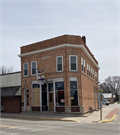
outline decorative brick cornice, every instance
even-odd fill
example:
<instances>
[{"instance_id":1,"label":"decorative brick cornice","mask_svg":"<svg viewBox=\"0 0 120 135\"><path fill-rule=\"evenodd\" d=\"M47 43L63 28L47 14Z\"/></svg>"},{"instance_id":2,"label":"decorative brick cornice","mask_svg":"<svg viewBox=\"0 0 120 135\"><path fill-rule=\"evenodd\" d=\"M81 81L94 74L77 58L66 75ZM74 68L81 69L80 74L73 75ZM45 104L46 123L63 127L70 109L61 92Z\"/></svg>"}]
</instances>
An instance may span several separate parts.
<instances>
[{"instance_id":1,"label":"decorative brick cornice","mask_svg":"<svg viewBox=\"0 0 120 135\"><path fill-rule=\"evenodd\" d=\"M97 64L98 64L98 63L94 56L89 49L81 37L82 36L68 35L64 35L57 37L46 40L39 42L38 42L24 46L21 47L21 54L24 54L36 51L45 49L57 46L64 44L69 44L80 45L84 45L84 46L88 52Z\"/></svg>"}]
</instances>

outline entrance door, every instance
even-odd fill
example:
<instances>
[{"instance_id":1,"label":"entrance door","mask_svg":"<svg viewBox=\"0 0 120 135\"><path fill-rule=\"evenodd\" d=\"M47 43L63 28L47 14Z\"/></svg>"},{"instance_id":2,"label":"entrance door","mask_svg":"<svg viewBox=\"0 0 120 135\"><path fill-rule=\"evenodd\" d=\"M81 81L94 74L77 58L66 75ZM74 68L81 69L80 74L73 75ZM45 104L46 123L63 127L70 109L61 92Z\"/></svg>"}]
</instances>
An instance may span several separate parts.
<instances>
[{"instance_id":1,"label":"entrance door","mask_svg":"<svg viewBox=\"0 0 120 135\"><path fill-rule=\"evenodd\" d=\"M54 96L53 92L51 93L49 93L49 111L54 111Z\"/></svg>"}]
</instances>

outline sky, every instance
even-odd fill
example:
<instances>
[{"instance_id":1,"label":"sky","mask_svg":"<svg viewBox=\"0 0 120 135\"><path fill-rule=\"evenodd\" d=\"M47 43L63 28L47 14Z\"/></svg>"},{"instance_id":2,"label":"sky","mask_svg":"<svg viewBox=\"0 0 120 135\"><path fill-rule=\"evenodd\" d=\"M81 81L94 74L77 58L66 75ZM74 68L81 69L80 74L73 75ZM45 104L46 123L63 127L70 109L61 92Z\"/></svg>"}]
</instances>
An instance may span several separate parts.
<instances>
[{"instance_id":1,"label":"sky","mask_svg":"<svg viewBox=\"0 0 120 135\"><path fill-rule=\"evenodd\" d=\"M120 28L119 24L120 24L120 0L0 0L0 66L5 65L3 66L10 67L8 66L14 67L14 71L20 71L21 69L20 59L17 54L20 54L20 47L26 45L44 40L62 35L67 34L73 35L86 36L86 43L91 52L93 53L99 64L100 69L99 72L99 80L101 83L109 76L116 76L120 75L120 33L119 35Z\"/></svg>"}]
</instances>

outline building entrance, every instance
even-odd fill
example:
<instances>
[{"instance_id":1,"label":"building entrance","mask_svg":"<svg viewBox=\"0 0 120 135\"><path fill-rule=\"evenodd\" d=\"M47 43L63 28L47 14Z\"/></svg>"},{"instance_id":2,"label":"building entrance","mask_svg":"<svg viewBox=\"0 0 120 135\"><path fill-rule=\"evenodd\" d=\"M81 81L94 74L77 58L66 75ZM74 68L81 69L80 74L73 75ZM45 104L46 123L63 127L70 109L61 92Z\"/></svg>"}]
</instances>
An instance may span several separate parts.
<instances>
[{"instance_id":1,"label":"building entrance","mask_svg":"<svg viewBox=\"0 0 120 135\"><path fill-rule=\"evenodd\" d=\"M42 89L42 111L47 111L48 110L47 101L47 84L46 83L43 85L41 85Z\"/></svg>"},{"instance_id":2,"label":"building entrance","mask_svg":"<svg viewBox=\"0 0 120 135\"><path fill-rule=\"evenodd\" d=\"M54 96L53 92L50 92L49 95L49 111L54 111Z\"/></svg>"}]
</instances>

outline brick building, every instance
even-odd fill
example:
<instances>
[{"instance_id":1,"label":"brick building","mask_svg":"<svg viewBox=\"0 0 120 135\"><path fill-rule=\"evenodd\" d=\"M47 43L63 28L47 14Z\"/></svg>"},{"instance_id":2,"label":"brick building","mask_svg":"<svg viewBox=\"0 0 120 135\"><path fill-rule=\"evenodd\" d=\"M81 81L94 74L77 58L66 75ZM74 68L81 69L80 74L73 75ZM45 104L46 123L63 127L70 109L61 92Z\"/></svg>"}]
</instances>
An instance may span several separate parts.
<instances>
[{"instance_id":1,"label":"brick building","mask_svg":"<svg viewBox=\"0 0 120 135\"><path fill-rule=\"evenodd\" d=\"M93 108L98 108L98 102L97 98L98 92L98 74L99 68L98 63L94 56L91 52L86 45L86 40L85 36L81 37L72 35L65 35L46 40L21 47L21 54L18 55L21 59L21 76L22 102L24 105L23 111L45 111L64 112L68 113L75 112L79 112L82 114L88 111L90 106ZM44 70L44 84L42 85L37 84L36 74L36 70Z\"/></svg>"},{"instance_id":2,"label":"brick building","mask_svg":"<svg viewBox=\"0 0 120 135\"><path fill-rule=\"evenodd\" d=\"M13 73L9 73L0 75L0 82L1 98L1 112L8 113L20 113L22 111L21 106L21 72L15 72Z\"/></svg>"}]
</instances>

